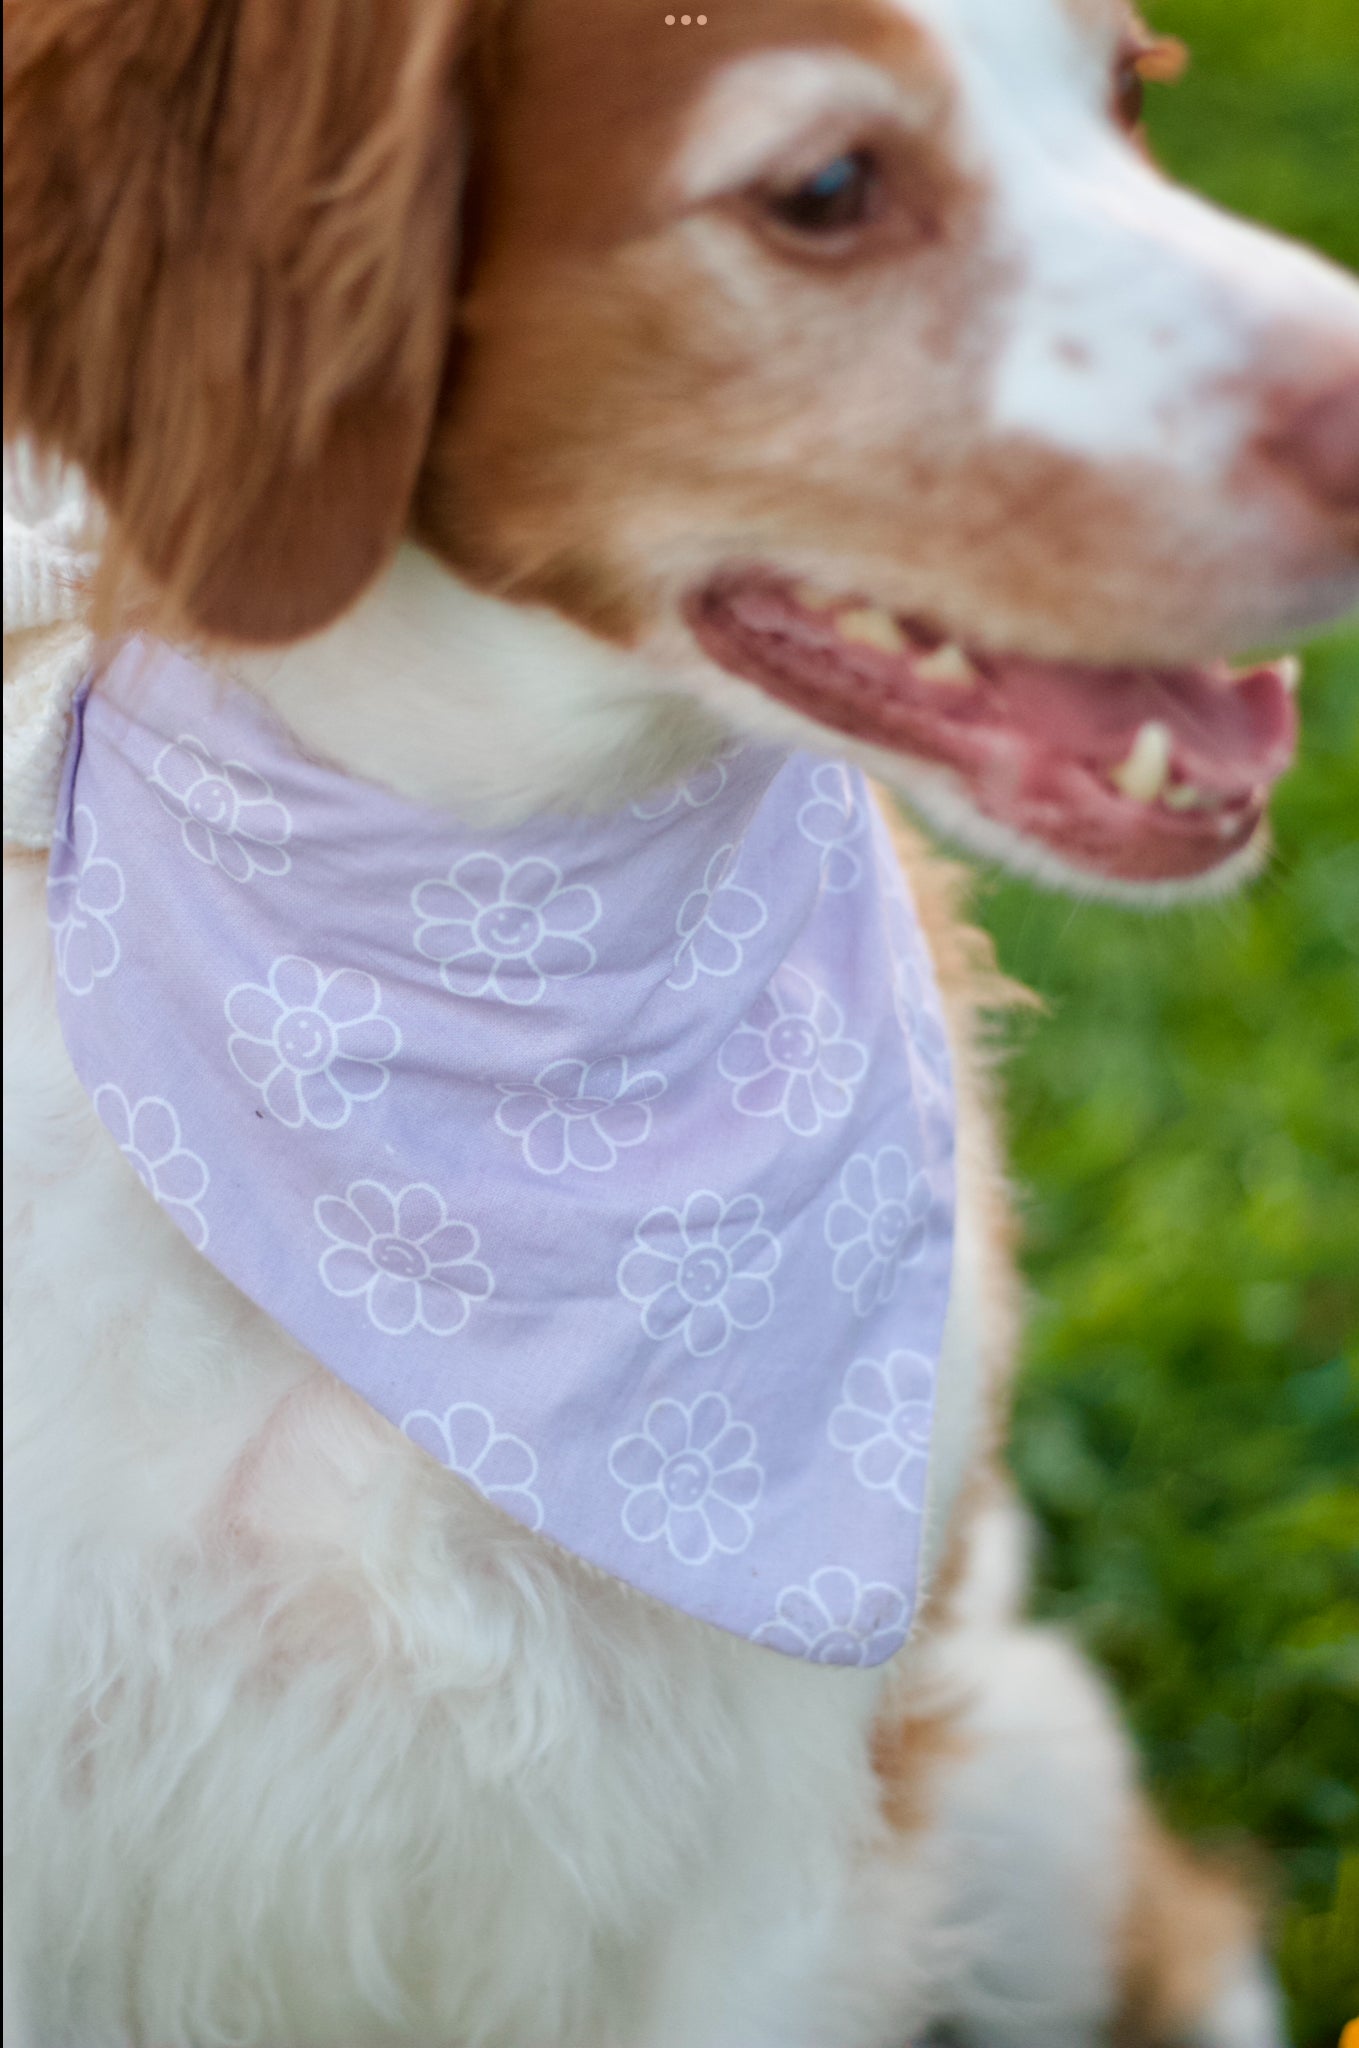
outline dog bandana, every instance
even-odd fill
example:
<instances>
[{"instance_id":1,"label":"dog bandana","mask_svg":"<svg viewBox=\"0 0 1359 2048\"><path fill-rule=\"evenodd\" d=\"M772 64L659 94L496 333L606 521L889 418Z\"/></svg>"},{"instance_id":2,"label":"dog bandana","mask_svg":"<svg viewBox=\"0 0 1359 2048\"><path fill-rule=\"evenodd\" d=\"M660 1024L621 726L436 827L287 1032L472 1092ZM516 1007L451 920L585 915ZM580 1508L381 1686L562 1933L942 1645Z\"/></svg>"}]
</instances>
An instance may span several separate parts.
<instances>
[{"instance_id":1,"label":"dog bandana","mask_svg":"<svg viewBox=\"0 0 1359 2048\"><path fill-rule=\"evenodd\" d=\"M516 1520L661 1601L776 1650L823 1663L876 1665L901 1647L916 1598L935 1383L952 1264L954 1107L938 996L912 904L862 779L842 766L754 744L730 747L687 780L604 818L543 817L511 830L479 831L306 758L250 695L161 646L129 642L77 708L50 869L50 906L64 1038L100 1117L166 1215L221 1272L412 1440Z\"/></svg>"}]
</instances>

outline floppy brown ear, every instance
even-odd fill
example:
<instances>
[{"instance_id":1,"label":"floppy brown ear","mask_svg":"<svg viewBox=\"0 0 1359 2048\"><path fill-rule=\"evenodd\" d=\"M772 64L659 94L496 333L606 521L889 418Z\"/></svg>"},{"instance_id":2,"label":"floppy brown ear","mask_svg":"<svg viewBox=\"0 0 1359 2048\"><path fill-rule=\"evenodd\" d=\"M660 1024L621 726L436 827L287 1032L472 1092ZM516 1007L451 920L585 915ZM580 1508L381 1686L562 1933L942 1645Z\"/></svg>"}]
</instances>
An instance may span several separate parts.
<instances>
[{"instance_id":1,"label":"floppy brown ear","mask_svg":"<svg viewBox=\"0 0 1359 2048\"><path fill-rule=\"evenodd\" d=\"M162 616L215 637L261 643L288 639L325 625L358 595L400 540L426 445L449 333L461 147L453 78L461 0L7 0L4 111L6 425L79 464L110 510L113 553L159 596Z\"/></svg>"}]
</instances>

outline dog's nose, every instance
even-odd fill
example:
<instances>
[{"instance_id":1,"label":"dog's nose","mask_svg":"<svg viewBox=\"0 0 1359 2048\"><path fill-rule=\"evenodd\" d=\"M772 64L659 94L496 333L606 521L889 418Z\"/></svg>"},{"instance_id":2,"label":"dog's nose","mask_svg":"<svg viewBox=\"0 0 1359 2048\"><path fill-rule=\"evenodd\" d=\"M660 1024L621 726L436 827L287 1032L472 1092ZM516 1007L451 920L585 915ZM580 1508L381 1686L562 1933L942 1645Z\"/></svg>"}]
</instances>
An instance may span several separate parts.
<instances>
[{"instance_id":1,"label":"dog's nose","mask_svg":"<svg viewBox=\"0 0 1359 2048\"><path fill-rule=\"evenodd\" d=\"M1359 512L1359 371L1337 386L1305 403L1292 419L1268 437L1266 452L1275 464L1291 474L1295 482L1324 507L1343 513Z\"/></svg>"}]
</instances>

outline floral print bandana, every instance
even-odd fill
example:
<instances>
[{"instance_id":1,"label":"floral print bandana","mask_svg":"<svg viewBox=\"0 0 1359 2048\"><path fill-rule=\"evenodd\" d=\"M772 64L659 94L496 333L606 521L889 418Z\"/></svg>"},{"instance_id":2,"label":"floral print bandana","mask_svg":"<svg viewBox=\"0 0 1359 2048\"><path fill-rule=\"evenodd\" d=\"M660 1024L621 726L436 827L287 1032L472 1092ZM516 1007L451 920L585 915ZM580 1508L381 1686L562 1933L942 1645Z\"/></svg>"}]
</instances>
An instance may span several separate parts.
<instances>
[{"instance_id":1,"label":"floral print bandana","mask_svg":"<svg viewBox=\"0 0 1359 2048\"><path fill-rule=\"evenodd\" d=\"M480 831L307 759L249 695L163 647L128 643L77 709L51 866L50 908L64 1037L101 1120L159 1204L199 1251L409 1438L515 1519L661 1601L770 1648L818 1663L876 1665L902 1646L915 1606L934 1396L952 1253L954 1114L948 1052L931 968L906 887L860 776L840 766L754 744L731 747L687 781L604 818L545 817L509 831Z\"/></svg>"}]
</instances>

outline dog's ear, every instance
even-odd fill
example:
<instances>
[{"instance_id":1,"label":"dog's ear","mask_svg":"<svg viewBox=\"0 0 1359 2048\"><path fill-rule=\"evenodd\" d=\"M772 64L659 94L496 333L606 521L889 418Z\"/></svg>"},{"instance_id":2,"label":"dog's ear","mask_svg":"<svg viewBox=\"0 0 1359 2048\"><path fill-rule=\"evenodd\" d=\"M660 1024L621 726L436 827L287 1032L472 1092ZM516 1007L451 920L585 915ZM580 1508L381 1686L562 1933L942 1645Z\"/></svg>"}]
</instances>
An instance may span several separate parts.
<instances>
[{"instance_id":1,"label":"dog's ear","mask_svg":"<svg viewBox=\"0 0 1359 2048\"><path fill-rule=\"evenodd\" d=\"M112 559L158 599L160 617L213 637L260 643L290 639L328 623L361 592L401 538L429 431L449 335L461 148L455 91L461 0L6 0L5 255L6 427L78 463L110 511Z\"/></svg>"}]
</instances>

